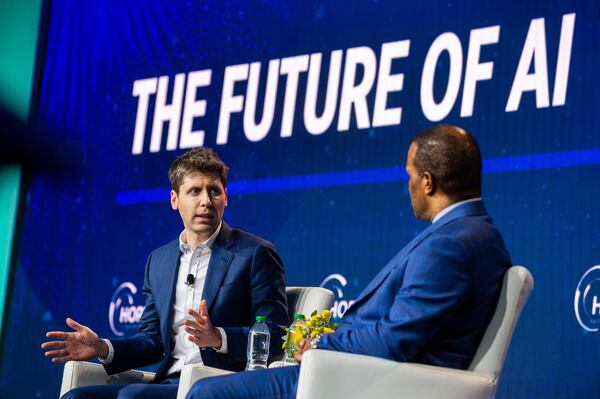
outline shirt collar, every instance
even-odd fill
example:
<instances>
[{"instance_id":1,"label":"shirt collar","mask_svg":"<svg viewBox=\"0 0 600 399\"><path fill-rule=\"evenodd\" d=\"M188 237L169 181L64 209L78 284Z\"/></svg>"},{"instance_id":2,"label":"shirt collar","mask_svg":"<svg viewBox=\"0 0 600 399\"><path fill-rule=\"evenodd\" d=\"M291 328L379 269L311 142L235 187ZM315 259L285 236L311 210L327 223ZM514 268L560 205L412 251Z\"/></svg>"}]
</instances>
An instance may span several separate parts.
<instances>
[{"instance_id":1,"label":"shirt collar","mask_svg":"<svg viewBox=\"0 0 600 399\"><path fill-rule=\"evenodd\" d=\"M222 220L218 227L212 235L204 242L200 244L197 248L212 248L213 245L221 229L223 221ZM180 233L179 238L179 247L182 252L186 252L192 250L191 246L184 242L185 236L185 230Z\"/></svg>"},{"instance_id":2,"label":"shirt collar","mask_svg":"<svg viewBox=\"0 0 600 399\"><path fill-rule=\"evenodd\" d=\"M464 204L477 201L481 201L482 200L481 196L476 198L472 198L454 203L445 208L436 215L432 221L432 223L434 223L454 209Z\"/></svg>"}]
</instances>

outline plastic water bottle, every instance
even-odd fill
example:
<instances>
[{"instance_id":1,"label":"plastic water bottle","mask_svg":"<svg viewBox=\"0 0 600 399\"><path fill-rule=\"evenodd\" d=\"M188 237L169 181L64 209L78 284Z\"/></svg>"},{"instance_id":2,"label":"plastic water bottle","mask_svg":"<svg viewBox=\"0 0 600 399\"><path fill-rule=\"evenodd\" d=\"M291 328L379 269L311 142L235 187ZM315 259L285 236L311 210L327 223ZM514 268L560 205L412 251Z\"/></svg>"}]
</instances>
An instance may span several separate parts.
<instances>
[{"instance_id":1,"label":"plastic water bottle","mask_svg":"<svg viewBox=\"0 0 600 399\"><path fill-rule=\"evenodd\" d=\"M270 332L265 322L267 317L261 316L256 316L256 321L250 330L248 338L247 353L247 360L246 371L255 370L267 368L267 363L269 355L270 336Z\"/></svg>"},{"instance_id":2,"label":"plastic water bottle","mask_svg":"<svg viewBox=\"0 0 600 399\"><path fill-rule=\"evenodd\" d=\"M310 338L309 330L306 324L304 314L295 314L294 321L290 327L288 331L286 342L285 357L284 362L289 363L296 364L294 357L299 348L300 341L305 340Z\"/></svg>"}]
</instances>

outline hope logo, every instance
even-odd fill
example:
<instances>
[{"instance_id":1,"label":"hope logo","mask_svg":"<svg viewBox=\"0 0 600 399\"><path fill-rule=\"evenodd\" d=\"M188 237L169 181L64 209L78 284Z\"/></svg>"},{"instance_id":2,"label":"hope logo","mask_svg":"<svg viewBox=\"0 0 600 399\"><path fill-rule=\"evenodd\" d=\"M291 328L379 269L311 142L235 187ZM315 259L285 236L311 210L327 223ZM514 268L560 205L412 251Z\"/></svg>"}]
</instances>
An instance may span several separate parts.
<instances>
[{"instance_id":1,"label":"hope logo","mask_svg":"<svg viewBox=\"0 0 600 399\"><path fill-rule=\"evenodd\" d=\"M592 332L598 332L600 325L600 265L596 265L586 271L580 280L575 292L574 303L574 308L576 317L580 325L586 330Z\"/></svg>"},{"instance_id":2,"label":"hope logo","mask_svg":"<svg viewBox=\"0 0 600 399\"><path fill-rule=\"evenodd\" d=\"M112 297L109 309L109 322L112 332L117 336L124 336L126 332L135 332L139 321L144 310L144 306L135 305L134 296L138 291L135 285L130 282L125 282L117 287Z\"/></svg>"},{"instance_id":3,"label":"hope logo","mask_svg":"<svg viewBox=\"0 0 600 399\"><path fill-rule=\"evenodd\" d=\"M321 287L331 289L334 293L334 297L335 299L331 309L332 318L342 318L345 313L348 309L354 302L354 300L349 300L344 299L343 289L341 289L347 285L347 280L343 275L339 274L331 274L323 280L323 281L320 285Z\"/></svg>"}]
</instances>

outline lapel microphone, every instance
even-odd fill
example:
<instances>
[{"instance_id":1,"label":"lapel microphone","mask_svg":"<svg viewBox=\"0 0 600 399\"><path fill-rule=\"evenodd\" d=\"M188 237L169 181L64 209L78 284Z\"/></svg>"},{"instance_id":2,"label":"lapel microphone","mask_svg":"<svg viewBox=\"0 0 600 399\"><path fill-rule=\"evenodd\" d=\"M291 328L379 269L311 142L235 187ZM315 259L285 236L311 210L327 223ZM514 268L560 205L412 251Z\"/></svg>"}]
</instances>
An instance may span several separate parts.
<instances>
[{"instance_id":1,"label":"lapel microphone","mask_svg":"<svg viewBox=\"0 0 600 399\"><path fill-rule=\"evenodd\" d=\"M195 282L195 276L191 273L187 275L185 284L191 287Z\"/></svg>"}]
</instances>

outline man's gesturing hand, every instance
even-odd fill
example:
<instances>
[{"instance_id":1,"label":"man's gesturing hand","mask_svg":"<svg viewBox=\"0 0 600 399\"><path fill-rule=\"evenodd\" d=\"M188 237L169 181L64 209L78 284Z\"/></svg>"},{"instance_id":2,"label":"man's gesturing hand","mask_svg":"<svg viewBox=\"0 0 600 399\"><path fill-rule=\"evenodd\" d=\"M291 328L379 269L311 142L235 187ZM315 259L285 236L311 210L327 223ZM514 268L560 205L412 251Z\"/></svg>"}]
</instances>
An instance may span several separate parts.
<instances>
[{"instance_id":1,"label":"man's gesturing hand","mask_svg":"<svg viewBox=\"0 0 600 399\"><path fill-rule=\"evenodd\" d=\"M89 328L80 324L70 318L66 318L66 324L76 332L68 332L52 331L47 333L46 337L57 340L45 342L40 346L46 350L45 357L52 357L52 362L64 362L74 360L87 360L95 357L99 357L105 359L108 355L108 345L93 331Z\"/></svg>"},{"instance_id":2,"label":"man's gesturing hand","mask_svg":"<svg viewBox=\"0 0 600 399\"><path fill-rule=\"evenodd\" d=\"M212 347L216 349L220 349L222 345L222 338L218 329L213 326L206 308L206 301L202 300L200 304L200 314L192 309L189 309L188 314L192 316L194 320L185 319L184 323L186 332L189 333L188 339L201 348Z\"/></svg>"}]
</instances>

